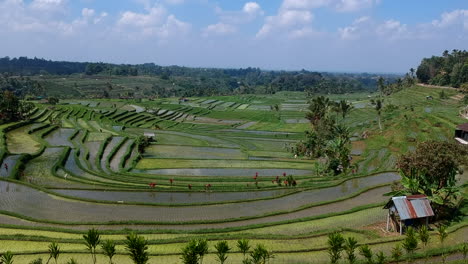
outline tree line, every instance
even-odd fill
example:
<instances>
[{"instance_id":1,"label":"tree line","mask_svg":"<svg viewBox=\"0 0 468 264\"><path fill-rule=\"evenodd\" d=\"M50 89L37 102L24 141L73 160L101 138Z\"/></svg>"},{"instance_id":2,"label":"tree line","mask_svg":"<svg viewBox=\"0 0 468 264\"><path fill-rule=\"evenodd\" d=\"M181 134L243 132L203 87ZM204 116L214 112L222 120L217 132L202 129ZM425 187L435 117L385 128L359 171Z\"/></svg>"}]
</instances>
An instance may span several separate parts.
<instances>
[{"instance_id":1,"label":"tree line","mask_svg":"<svg viewBox=\"0 0 468 264\"><path fill-rule=\"evenodd\" d=\"M381 75L365 73L328 73L303 70L297 71L268 71L250 67L241 69L197 68L174 66L160 66L153 63L137 64L136 65L103 63L51 61L43 59L22 57L16 58L5 57L0 59L0 71L12 76L34 76L39 75L46 76L51 75L58 76L77 74L92 76L96 75L107 76L150 76L159 77L160 81L154 83L153 88L155 95L160 97L175 96L204 96L254 93L271 94L281 91L302 91L311 94L343 93L363 91L377 91L377 79ZM386 74L384 76L390 82L394 82L401 76Z\"/></svg>"},{"instance_id":2,"label":"tree line","mask_svg":"<svg viewBox=\"0 0 468 264\"><path fill-rule=\"evenodd\" d=\"M458 88L460 87L468 90L468 51L455 49L451 52L445 50L441 56L433 56L430 58L424 58L417 69L416 73L418 78L422 83L443 86L450 86Z\"/></svg>"}]
</instances>

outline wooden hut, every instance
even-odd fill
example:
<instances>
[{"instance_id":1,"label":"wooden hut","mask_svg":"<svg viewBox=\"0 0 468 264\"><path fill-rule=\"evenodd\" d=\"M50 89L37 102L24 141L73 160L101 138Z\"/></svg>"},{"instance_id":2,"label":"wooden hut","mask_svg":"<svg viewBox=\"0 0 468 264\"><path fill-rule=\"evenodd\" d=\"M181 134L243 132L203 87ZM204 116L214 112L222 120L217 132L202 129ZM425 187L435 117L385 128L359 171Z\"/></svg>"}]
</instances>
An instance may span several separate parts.
<instances>
[{"instance_id":1,"label":"wooden hut","mask_svg":"<svg viewBox=\"0 0 468 264\"><path fill-rule=\"evenodd\" d=\"M424 195L412 195L410 196L406 196L392 197L388 203L384 207L384 209L388 209L387 222L387 231L391 230L390 229L390 225L392 225L394 231L399 230L399 234L403 234L403 226L411 226L428 225L429 219L430 217L435 216L431 206L428 198Z\"/></svg>"},{"instance_id":2,"label":"wooden hut","mask_svg":"<svg viewBox=\"0 0 468 264\"><path fill-rule=\"evenodd\" d=\"M459 142L461 144L468 145L468 123L466 123L457 126L455 132L455 140Z\"/></svg>"}]
</instances>

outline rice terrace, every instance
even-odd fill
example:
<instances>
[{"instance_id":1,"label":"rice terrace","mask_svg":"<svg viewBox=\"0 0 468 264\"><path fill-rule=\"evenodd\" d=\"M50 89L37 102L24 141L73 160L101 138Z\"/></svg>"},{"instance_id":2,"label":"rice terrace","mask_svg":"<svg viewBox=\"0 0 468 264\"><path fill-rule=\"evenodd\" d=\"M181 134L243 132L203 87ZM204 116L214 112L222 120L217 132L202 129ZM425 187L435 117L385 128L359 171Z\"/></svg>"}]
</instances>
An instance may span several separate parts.
<instances>
[{"instance_id":1,"label":"rice terrace","mask_svg":"<svg viewBox=\"0 0 468 264\"><path fill-rule=\"evenodd\" d=\"M111 5L91 1L37 0L0 0L0 30L7 35L0 45L0 107L0 264L215 264L299 264L468 263L468 52L459 48L468 44L468 9L448 10L426 23L415 23L436 10L446 10L446 3L429 0L415 12L413 3L396 0L264 1L239 3L207 0L115 1ZM453 0L449 7L467 5L458 0ZM220 23L199 26L214 19Z\"/></svg>"}]
</instances>

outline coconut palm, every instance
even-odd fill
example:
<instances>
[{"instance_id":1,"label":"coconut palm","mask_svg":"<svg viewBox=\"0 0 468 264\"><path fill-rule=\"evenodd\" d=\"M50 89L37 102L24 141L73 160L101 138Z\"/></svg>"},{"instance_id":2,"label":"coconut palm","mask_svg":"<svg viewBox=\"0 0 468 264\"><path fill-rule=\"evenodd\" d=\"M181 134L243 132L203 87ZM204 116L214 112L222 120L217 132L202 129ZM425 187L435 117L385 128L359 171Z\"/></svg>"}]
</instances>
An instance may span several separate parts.
<instances>
[{"instance_id":1,"label":"coconut palm","mask_svg":"<svg viewBox=\"0 0 468 264\"><path fill-rule=\"evenodd\" d=\"M199 239L198 238L197 243L195 250L196 254L199 256L199 260L200 264L204 263L203 262L204 254L205 256L208 252L208 243L206 239Z\"/></svg>"},{"instance_id":2,"label":"coconut palm","mask_svg":"<svg viewBox=\"0 0 468 264\"><path fill-rule=\"evenodd\" d=\"M85 244L87 248L91 254L92 258L94 264L96 263L96 247L99 245L100 241L100 235L98 231L99 230L93 229L88 230L88 233L84 235L83 234L84 241L85 239Z\"/></svg>"},{"instance_id":3,"label":"coconut palm","mask_svg":"<svg viewBox=\"0 0 468 264\"><path fill-rule=\"evenodd\" d=\"M104 253L109 259L109 264L113 264L112 259L116 252L115 245L115 243L114 242L110 240L107 240L102 243L101 247Z\"/></svg>"},{"instance_id":4,"label":"coconut palm","mask_svg":"<svg viewBox=\"0 0 468 264\"><path fill-rule=\"evenodd\" d=\"M376 100L372 100L371 102L374 106L375 110L376 110L378 115L378 119L379 129L382 130L381 119L381 114L383 107L383 99L378 99Z\"/></svg>"},{"instance_id":5,"label":"coconut palm","mask_svg":"<svg viewBox=\"0 0 468 264\"><path fill-rule=\"evenodd\" d=\"M246 255L248 251L249 251L251 246L250 247L249 240L247 239L241 239L237 241L237 247L243 254L244 260L246 259Z\"/></svg>"},{"instance_id":6,"label":"coconut palm","mask_svg":"<svg viewBox=\"0 0 468 264\"><path fill-rule=\"evenodd\" d=\"M198 260L199 260L198 256L196 252L197 242L196 240L191 240L187 245L182 248L182 254L181 259L184 264L198 264Z\"/></svg>"},{"instance_id":7,"label":"coconut palm","mask_svg":"<svg viewBox=\"0 0 468 264\"><path fill-rule=\"evenodd\" d=\"M274 257L274 255L266 249L264 245L262 244L258 244L253 250L250 255L251 259L250 261L245 261L244 259L244 263L260 264L264 264L268 263L270 259Z\"/></svg>"},{"instance_id":8,"label":"coconut palm","mask_svg":"<svg viewBox=\"0 0 468 264\"><path fill-rule=\"evenodd\" d=\"M60 248L57 243L53 242L51 244L50 243L48 248L49 254L49 258L47 262L48 264L52 257L55 261L55 264L57 264L58 259L60 254Z\"/></svg>"},{"instance_id":9,"label":"coconut palm","mask_svg":"<svg viewBox=\"0 0 468 264\"><path fill-rule=\"evenodd\" d=\"M323 96L319 96L312 99L308 108L309 112L306 113L306 118L310 121L312 125L316 126L321 120L325 118L329 109L331 105L331 103L329 99Z\"/></svg>"},{"instance_id":10,"label":"coconut palm","mask_svg":"<svg viewBox=\"0 0 468 264\"><path fill-rule=\"evenodd\" d=\"M220 263L223 264L227 259L228 258L227 253L228 253L230 249L228 244L227 241L220 241L214 246L217 252L216 253L217 256Z\"/></svg>"},{"instance_id":11,"label":"coconut palm","mask_svg":"<svg viewBox=\"0 0 468 264\"><path fill-rule=\"evenodd\" d=\"M125 246L126 250L130 253L130 257L134 263L135 264L145 264L148 262L149 258L149 253L147 252L148 248L148 243L146 239L144 237L136 235L135 233L132 233L126 237Z\"/></svg>"},{"instance_id":12,"label":"coconut palm","mask_svg":"<svg viewBox=\"0 0 468 264\"><path fill-rule=\"evenodd\" d=\"M341 100L335 105L335 109L334 110L339 113L341 113L343 120L348 115L353 108L354 107L345 100Z\"/></svg>"},{"instance_id":13,"label":"coconut palm","mask_svg":"<svg viewBox=\"0 0 468 264\"><path fill-rule=\"evenodd\" d=\"M351 264L355 263L357 258L356 257L355 253L354 253L358 246L357 245L358 242L357 241L354 237L347 237L349 238L345 239L344 245L343 247L347 255L348 263Z\"/></svg>"},{"instance_id":14,"label":"coconut palm","mask_svg":"<svg viewBox=\"0 0 468 264\"><path fill-rule=\"evenodd\" d=\"M343 237L340 233L330 233L328 237L328 253L330 257L330 260L332 264L337 263L341 257L341 253L344 249L343 244L345 243L345 239Z\"/></svg>"},{"instance_id":15,"label":"coconut palm","mask_svg":"<svg viewBox=\"0 0 468 264\"><path fill-rule=\"evenodd\" d=\"M13 257L14 257L11 251L8 251L4 253L0 258L0 263L7 264L13 264Z\"/></svg>"}]
</instances>

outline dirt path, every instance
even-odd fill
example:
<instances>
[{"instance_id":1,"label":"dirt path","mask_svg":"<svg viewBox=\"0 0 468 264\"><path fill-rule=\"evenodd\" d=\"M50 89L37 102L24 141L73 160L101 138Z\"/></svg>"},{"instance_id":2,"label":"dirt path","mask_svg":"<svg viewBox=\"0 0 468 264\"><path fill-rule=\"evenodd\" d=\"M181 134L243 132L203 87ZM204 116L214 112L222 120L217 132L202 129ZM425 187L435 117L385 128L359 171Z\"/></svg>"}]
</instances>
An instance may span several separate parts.
<instances>
[{"instance_id":1,"label":"dirt path","mask_svg":"<svg viewBox=\"0 0 468 264\"><path fill-rule=\"evenodd\" d=\"M423 87L434 88L447 89L451 90L455 90L459 91L459 89L454 87L442 86L431 85L427 84L420 83L416 84Z\"/></svg>"}]
</instances>

